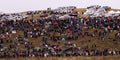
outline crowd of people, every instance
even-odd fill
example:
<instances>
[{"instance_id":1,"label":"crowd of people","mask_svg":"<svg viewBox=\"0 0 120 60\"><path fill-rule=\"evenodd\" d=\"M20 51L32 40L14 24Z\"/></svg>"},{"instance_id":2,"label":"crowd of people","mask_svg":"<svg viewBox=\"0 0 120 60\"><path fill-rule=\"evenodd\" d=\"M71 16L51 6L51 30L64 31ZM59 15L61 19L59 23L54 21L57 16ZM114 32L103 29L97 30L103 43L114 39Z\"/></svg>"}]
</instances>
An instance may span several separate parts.
<instances>
[{"instance_id":1,"label":"crowd of people","mask_svg":"<svg viewBox=\"0 0 120 60\"><path fill-rule=\"evenodd\" d=\"M84 47L77 46L77 44L75 44L72 42L70 41L74 40L77 41L82 38L89 37L96 38L97 36L97 39L102 41L107 40L120 40L120 19L117 19L117 17L106 17L102 16L104 17L94 17L84 18L80 18L74 17L76 18L60 19L55 19L53 20L49 18L50 19L39 18L41 19L36 20L32 19L26 20L27 19L15 20L10 20L0 21L0 58L7 57L44 57L49 57L54 56L52 57L70 56L101 56L114 55L118 55L120 54L120 50L114 49L110 50L106 48L106 49L99 50L96 45L92 45L91 49L88 48L88 46ZM39 46L33 46L33 42L30 40L31 38L36 39L40 37L41 37L41 39L39 39L42 43L41 42ZM114 37L110 37L106 38L106 36L112 33L113 31L117 31L116 32L114 35ZM67 41L67 43L65 43L61 46L60 46L62 42L58 42L60 41ZM23 36L22 34L18 34L19 31L23 33ZM92 28L93 29L92 32L93 33L89 32ZM54 44L51 44L50 41L54 42ZM12 34L13 35L16 34L13 38ZM88 40L89 43L92 40Z\"/></svg>"}]
</instances>

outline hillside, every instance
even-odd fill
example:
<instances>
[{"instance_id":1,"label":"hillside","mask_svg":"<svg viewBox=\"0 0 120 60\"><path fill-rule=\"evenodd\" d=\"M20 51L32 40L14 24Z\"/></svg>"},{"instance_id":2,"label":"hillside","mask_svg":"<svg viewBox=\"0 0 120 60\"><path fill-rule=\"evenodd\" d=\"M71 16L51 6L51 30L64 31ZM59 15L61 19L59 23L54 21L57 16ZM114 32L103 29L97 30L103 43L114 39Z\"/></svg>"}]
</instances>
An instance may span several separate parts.
<instances>
[{"instance_id":1,"label":"hillside","mask_svg":"<svg viewBox=\"0 0 120 60\"><path fill-rule=\"evenodd\" d=\"M67 28L73 32L68 33L68 36L70 36L70 39L66 40L61 38L63 38L67 35L66 31L68 30L64 28L63 29L61 28L65 26L59 27L61 23L56 23L56 22L52 24L49 25L53 27L52 28L46 28L46 26L48 27L48 25L46 24L38 23L40 18L44 16L43 15L47 16L51 15L51 11L44 11L46 12L42 14L42 11L38 11L40 12L35 14L31 14L24 20L26 21L21 21L13 24L15 28L17 25L17 29L15 34L11 34L11 30L9 30L10 28L8 28L9 25L5 27L7 28L0 28L2 29L6 32L10 33L11 35L10 41L12 42L7 42L7 40L4 36L3 41L3 43L0 43L2 47L2 45L6 47L10 47L15 44L15 46L11 47L13 48L9 50L9 49L6 51L13 51L17 49L20 49L20 53L22 54L25 50L25 52L29 50L29 49L26 48L26 46L30 46L30 51L34 51L32 49L40 47L39 48L41 49L45 47L46 48L50 48L52 51L52 46L57 45L59 45L59 47L62 51L64 48L65 44L72 45L72 46L90 51L95 48L96 50L105 51L103 50L108 49L108 51L117 51L116 54L112 54L114 55L113 57L111 53L110 55L112 56L105 56L107 57L101 56L97 57L93 57L94 55L94 54L89 56L89 57L84 56L72 57L57 57L39 58L25 58L25 60L37 60L41 59L48 60L80 60L78 59L85 60L116 60L120 58L119 56L120 52L120 39L115 37L116 33L120 33L120 28L116 29L118 30L113 30L109 32L108 33L109 28L105 33L104 28L98 28L98 26L94 26L88 23L89 24L85 26L80 26L78 27L79 29L75 29L73 26ZM76 17L82 18L87 17L82 15L84 11L85 12L86 11L85 8L77 8L79 9L75 9L72 13L74 14L78 13L78 16ZM44 45L43 43L47 44L46 43L46 41L43 41L43 37L47 38L47 42L48 46L42 46ZM42 35L36 34L36 31L40 33L44 32L47 35ZM100 32L104 33L104 37L100 38L99 33ZM74 32L74 30L78 30L82 30L83 31L79 34L78 32ZM22 36L22 40L20 41L16 38L20 35L21 38ZM15 60L11 58L10 59L4 58L6 59L0 59L1 60ZM76 36L76 34L78 38L77 39L73 39L72 40L73 36ZM16 60L24 60L24 58L19 58ZM63 15L66 13L59 13L59 15ZM35 30L35 34L31 34L29 33L34 32ZM25 36L26 33L28 37L26 38L24 38ZM32 18L34 20L31 22L29 22ZM26 27L25 23L29 25ZM86 35L84 36L82 36L82 33ZM113 10L119 10L117 9L110 9ZM55 52L58 53L62 53L61 51L59 52ZM64 24L64 20L60 20L63 22ZM41 54L42 56L42 52L38 52ZM55 39L51 39L54 37L55 37ZM66 22L65 24L69 23L65 21ZM103 18L99 18L97 19L101 19ZM36 21L37 22L32 22L34 21ZM78 25L74 26L77 28L76 26ZM62 32L59 31L62 30ZM65 27L67 26L66 24ZM74 29L73 31L71 30ZM40 36L35 36L38 35ZM25 41L23 40L26 39ZM102 54L104 55L103 52ZM118 20L117 22L119 22ZM69 24L67 25L69 26ZM11 27L11 25L9 26ZM87 28L85 27L87 26ZM27 30L27 34L26 32ZM46 32L47 30L47 34ZM69 35L70 33L71 35ZM42 32L39 32L40 31ZM72 35L72 38L71 37ZM69 46L68 47L69 49ZM21 52L22 50L22 53Z\"/></svg>"}]
</instances>

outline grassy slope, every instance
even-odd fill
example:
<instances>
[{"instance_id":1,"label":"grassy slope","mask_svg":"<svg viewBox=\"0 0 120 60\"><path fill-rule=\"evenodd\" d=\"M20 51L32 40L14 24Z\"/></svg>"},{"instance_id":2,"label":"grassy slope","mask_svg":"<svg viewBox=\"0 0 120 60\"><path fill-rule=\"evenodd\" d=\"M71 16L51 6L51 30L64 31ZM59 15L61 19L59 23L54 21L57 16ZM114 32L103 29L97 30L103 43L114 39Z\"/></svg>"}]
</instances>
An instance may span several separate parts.
<instances>
[{"instance_id":1,"label":"grassy slope","mask_svg":"<svg viewBox=\"0 0 120 60\"><path fill-rule=\"evenodd\" d=\"M87 37L83 38L79 38L79 40L75 41L72 40L71 42L77 44L77 46L84 47L82 46L87 46L87 44L90 49L92 45L95 44L97 44L95 45L99 48L97 49L111 48L116 48L120 50L120 41L110 41L106 39L104 40L106 41L102 41L98 39L98 37L93 38L91 37ZM116 59L120 60L117 58L120 58L120 56L117 56L113 57L110 56L106 57L69 57L65 58L67 57L61 58L63 57L59 58L39 58L41 59L37 58L26 58L26 60L43 60L43 59L46 60L80 60L78 59L85 60L114 60L112 59L116 60L114 59L118 60ZM40 45L41 41L41 37L40 37L36 39L34 38L30 38L28 39L34 43L32 45L37 47L38 46ZM75 12L78 11L80 12L79 17L82 15L80 14L86 10L83 8L80 9L76 9ZM18 33L11 36L14 38L18 35L18 34L23 35L23 32L19 31L16 32ZM106 36L107 38L110 37L114 37L115 32L114 30L111 34ZM65 42L69 42L67 41L59 41L61 46L62 47ZM35 21L38 17L39 19L39 16L41 15L38 14L34 15L34 17ZM7 59L0 59L1 60L15 60L17 59L9 59L5 58ZM49 41L50 44L54 44L54 42L53 41ZM24 58L20 58L17 60L25 60ZM82 44L81 41L85 41L86 43ZM92 33L93 29L90 30L88 31ZM91 41L92 42L87 42L88 40L91 39ZM28 19L32 18L31 15ZM10 44L6 44L6 46L8 45ZM19 46L22 47L24 46Z\"/></svg>"}]
</instances>

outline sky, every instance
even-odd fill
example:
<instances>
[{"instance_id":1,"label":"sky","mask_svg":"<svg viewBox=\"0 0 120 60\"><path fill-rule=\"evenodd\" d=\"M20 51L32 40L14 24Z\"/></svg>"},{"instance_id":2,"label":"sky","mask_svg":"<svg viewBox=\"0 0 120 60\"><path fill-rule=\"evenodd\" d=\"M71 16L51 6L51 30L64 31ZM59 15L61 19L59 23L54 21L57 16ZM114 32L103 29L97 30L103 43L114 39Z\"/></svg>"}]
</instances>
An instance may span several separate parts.
<instances>
[{"instance_id":1,"label":"sky","mask_svg":"<svg viewBox=\"0 0 120 60\"><path fill-rule=\"evenodd\" d=\"M65 6L76 6L78 8L85 8L92 5L98 5L105 6L109 6L116 9L120 9L120 0L0 0L0 12L9 13L14 13L27 11L42 10L49 8L56 9L54 8Z\"/></svg>"}]
</instances>

